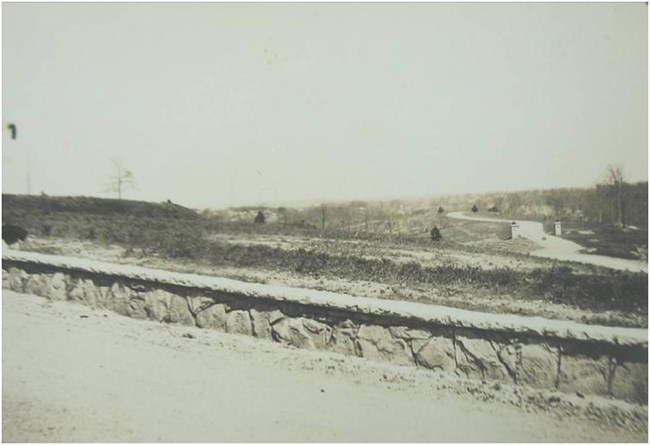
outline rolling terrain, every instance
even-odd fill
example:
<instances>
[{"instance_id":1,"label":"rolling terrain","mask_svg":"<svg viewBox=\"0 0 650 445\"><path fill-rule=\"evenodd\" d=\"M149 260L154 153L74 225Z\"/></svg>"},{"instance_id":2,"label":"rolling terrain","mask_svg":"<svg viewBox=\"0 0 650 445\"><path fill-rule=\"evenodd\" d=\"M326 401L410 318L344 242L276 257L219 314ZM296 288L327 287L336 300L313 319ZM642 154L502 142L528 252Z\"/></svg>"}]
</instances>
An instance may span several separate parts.
<instances>
[{"instance_id":1,"label":"rolling terrain","mask_svg":"<svg viewBox=\"0 0 650 445\"><path fill-rule=\"evenodd\" d=\"M400 218L391 218L389 231L372 230L374 214L360 226L335 224L319 228L308 220L309 212L317 211L323 214L323 209L285 209L267 213L266 223L253 223L257 211L253 209L231 209L217 214L204 212L200 213L174 205L82 198L10 197L3 201L4 220L22 224L30 230L30 239L21 248L50 253L153 266L171 270L186 270L247 280L347 292L353 295L406 300L493 312L507 312L575 320L590 323L642 327L647 326L647 274L531 256L541 246L526 239L510 240L507 225L488 221L464 221L451 218L436 209L414 209L404 205ZM428 232L436 224L444 238L438 242L432 241ZM337 212L325 207L326 220L333 220Z\"/></svg>"}]
</instances>

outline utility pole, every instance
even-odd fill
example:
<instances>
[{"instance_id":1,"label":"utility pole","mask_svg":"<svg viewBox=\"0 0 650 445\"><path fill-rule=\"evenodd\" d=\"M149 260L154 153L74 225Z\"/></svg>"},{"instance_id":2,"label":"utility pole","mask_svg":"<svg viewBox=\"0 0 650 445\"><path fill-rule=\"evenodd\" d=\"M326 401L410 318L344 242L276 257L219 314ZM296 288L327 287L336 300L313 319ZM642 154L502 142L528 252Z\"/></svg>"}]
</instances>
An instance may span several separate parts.
<instances>
[{"instance_id":1,"label":"utility pole","mask_svg":"<svg viewBox=\"0 0 650 445\"><path fill-rule=\"evenodd\" d=\"M321 231L321 236L325 235L324 234L325 226L325 216L326 218L325 206L323 203L321 206L322 228Z\"/></svg>"}]
</instances>

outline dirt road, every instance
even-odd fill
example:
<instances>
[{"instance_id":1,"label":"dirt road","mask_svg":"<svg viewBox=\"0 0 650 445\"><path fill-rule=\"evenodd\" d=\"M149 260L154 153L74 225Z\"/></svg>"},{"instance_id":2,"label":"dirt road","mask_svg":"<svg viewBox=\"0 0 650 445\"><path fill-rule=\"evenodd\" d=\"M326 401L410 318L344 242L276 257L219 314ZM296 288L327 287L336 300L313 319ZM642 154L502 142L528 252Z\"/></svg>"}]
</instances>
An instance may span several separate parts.
<instances>
[{"instance_id":1,"label":"dirt road","mask_svg":"<svg viewBox=\"0 0 650 445\"><path fill-rule=\"evenodd\" d=\"M198 329L134 320L108 312L64 302L53 302L34 296L3 291L3 296L3 441L101 442L140 441L190 442L279 441L413 442L428 441L646 441L648 431L637 432L553 411L532 412L493 400L479 401L476 395L457 394L434 387L435 373L378 364L351 357L293 349L251 338Z\"/></svg>"},{"instance_id":2,"label":"dirt road","mask_svg":"<svg viewBox=\"0 0 650 445\"><path fill-rule=\"evenodd\" d=\"M541 249L530 252L531 256L550 258L565 261L571 261L600 266L620 270L626 270L634 272L648 272L648 266L645 262L611 257L600 255L594 255L581 253L585 248L579 244L544 232L543 224L539 222L523 220L516 220L520 227L519 231L522 236L538 244ZM490 218L469 216L461 212L453 212L448 214L448 217L452 218L475 221L512 223L514 220L509 220Z\"/></svg>"}]
</instances>

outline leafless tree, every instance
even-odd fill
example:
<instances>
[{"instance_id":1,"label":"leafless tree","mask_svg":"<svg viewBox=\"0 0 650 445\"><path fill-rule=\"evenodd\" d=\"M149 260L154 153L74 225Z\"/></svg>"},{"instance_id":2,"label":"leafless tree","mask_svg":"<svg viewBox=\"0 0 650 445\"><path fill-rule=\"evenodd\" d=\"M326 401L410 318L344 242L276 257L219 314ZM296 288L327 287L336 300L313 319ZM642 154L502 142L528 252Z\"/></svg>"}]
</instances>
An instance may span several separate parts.
<instances>
[{"instance_id":1,"label":"leafless tree","mask_svg":"<svg viewBox=\"0 0 650 445\"><path fill-rule=\"evenodd\" d=\"M625 226L624 207L624 188L625 180L623 170L620 165L610 165L607 166L605 176L605 184L610 195L614 199L618 225Z\"/></svg>"},{"instance_id":2,"label":"leafless tree","mask_svg":"<svg viewBox=\"0 0 650 445\"><path fill-rule=\"evenodd\" d=\"M118 199L122 199L123 190L128 188L135 189L135 181L132 172L125 167L121 160L115 158L111 159L112 171L106 191L116 193L118 194Z\"/></svg>"},{"instance_id":3,"label":"leafless tree","mask_svg":"<svg viewBox=\"0 0 650 445\"><path fill-rule=\"evenodd\" d=\"M546 198L546 204L551 207L554 213L554 217L558 220L561 216L565 209L567 200L564 191L560 189L555 190L550 190Z\"/></svg>"}]
</instances>

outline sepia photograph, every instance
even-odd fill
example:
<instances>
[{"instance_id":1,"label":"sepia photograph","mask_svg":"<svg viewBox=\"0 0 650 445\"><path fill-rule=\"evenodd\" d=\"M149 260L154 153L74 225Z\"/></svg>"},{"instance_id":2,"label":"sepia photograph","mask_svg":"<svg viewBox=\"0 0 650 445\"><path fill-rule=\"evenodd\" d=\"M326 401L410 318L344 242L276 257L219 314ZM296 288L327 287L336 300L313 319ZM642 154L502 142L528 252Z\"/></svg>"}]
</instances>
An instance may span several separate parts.
<instances>
[{"instance_id":1,"label":"sepia photograph","mask_svg":"<svg viewBox=\"0 0 650 445\"><path fill-rule=\"evenodd\" d=\"M2 7L2 443L40 443L648 443L648 3L202 2L2 2Z\"/></svg>"}]
</instances>

